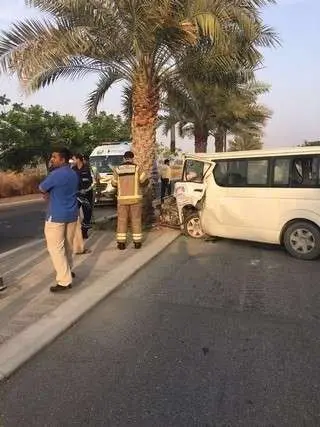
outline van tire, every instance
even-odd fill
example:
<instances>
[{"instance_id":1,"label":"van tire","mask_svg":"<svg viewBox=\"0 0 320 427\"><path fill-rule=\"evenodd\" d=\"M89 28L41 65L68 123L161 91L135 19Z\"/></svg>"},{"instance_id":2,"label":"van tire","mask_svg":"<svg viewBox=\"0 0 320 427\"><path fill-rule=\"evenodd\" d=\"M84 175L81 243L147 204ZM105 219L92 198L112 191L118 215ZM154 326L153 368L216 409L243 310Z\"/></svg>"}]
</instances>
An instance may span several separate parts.
<instances>
[{"instance_id":1,"label":"van tire","mask_svg":"<svg viewBox=\"0 0 320 427\"><path fill-rule=\"evenodd\" d=\"M188 236L197 239L201 239L206 235L203 231L201 226L199 214L197 212L193 212L193 213L187 215L184 220L184 234Z\"/></svg>"},{"instance_id":2,"label":"van tire","mask_svg":"<svg viewBox=\"0 0 320 427\"><path fill-rule=\"evenodd\" d=\"M319 228L315 225L309 222L305 221L296 221L289 226L285 231L284 236L284 245L288 253L292 256L299 259L304 260L313 260L319 258L320 254L320 232Z\"/></svg>"}]
</instances>

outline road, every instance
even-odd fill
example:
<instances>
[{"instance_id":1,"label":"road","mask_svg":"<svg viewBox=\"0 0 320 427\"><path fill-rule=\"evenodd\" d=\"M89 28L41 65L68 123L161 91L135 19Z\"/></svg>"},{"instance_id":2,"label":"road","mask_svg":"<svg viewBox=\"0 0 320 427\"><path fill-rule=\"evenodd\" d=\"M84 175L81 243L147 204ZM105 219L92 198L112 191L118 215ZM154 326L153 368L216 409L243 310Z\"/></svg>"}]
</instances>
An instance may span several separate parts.
<instances>
[{"instance_id":1,"label":"road","mask_svg":"<svg viewBox=\"0 0 320 427\"><path fill-rule=\"evenodd\" d=\"M0 243L0 253L2 253L37 239L43 238L43 229L45 216L46 206L43 200L18 205L14 205L11 207L0 205L0 232L1 236ZM103 216L109 212L114 213L114 207L108 207L104 209L97 208L94 216Z\"/></svg>"},{"instance_id":2,"label":"road","mask_svg":"<svg viewBox=\"0 0 320 427\"><path fill-rule=\"evenodd\" d=\"M210 426L281 427L320 426L320 307L319 262L304 262L293 259L279 249L222 240L214 243L180 238L159 256L49 347L28 363L0 388L0 411L3 427L60 426L104 426L175 427Z\"/></svg>"}]
</instances>

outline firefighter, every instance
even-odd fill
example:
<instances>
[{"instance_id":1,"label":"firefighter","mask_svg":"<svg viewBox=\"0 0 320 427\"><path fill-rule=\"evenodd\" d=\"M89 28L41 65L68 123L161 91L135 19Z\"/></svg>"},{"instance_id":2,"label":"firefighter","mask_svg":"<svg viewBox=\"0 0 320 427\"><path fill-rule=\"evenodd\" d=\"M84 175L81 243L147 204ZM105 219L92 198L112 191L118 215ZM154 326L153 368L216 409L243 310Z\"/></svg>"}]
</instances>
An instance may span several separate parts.
<instances>
[{"instance_id":1,"label":"firefighter","mask_svg":"<svg viewBox=\"0 0 320 427\"><path fill-rule=\"evenodd\" d=\"M117 244L119 250L124 250L126 247L128 224L129 220L131 222L132 236L135 248L140 250L142 243L142 196L141 187L148 184L148 179L145 173L139 171L139 167L134 164L134 156L133 152L129 151L124 154L124 160L123 164L115 168L112 183L113 186L117 188L117 211L118 215L117 234Z\"/></svg>"}]
</instances>

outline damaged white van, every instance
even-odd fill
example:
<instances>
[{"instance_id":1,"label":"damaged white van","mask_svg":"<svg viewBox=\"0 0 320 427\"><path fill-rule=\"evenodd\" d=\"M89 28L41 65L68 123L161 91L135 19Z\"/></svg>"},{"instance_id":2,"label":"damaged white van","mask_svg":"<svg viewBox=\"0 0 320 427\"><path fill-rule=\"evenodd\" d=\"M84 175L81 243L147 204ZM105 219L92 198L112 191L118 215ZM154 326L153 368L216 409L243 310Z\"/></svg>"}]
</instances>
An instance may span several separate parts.
<instances>
[{"instance_id":1,"label":"damaged white van","mask_svg":"<svg viewBox=\"0 0 320 427\"><path fill-rule=\"evenodd\" d=\"M182 180L176 183L174 192L179 215L180 225L189 236L200 238L205 235L283 245L292 256L306 260L317 259L320 255L320 147L299 147L277 150L265 150L189 155L185 157Z\"/></svg>"}]
</instances>

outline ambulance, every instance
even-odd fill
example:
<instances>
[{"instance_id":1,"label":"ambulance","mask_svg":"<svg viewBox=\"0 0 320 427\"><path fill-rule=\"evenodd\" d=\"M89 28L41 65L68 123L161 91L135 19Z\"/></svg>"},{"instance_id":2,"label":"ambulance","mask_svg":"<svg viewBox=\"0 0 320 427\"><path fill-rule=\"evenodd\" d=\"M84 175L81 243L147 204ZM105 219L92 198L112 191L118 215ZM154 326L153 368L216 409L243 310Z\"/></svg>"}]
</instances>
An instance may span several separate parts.
<instances>
[{"instance_id":1,"label":"ambulance","mask_svg":"<svg viewBox=\"0 0 320 427\"><path fill-rule=\"evenodd\" d=\"M112 204L116 202L116 189L111 184L114 168L120 165L123 161L123 156L125 152L131 150L131 143L126 141L124 142L106 142L101 145L96 147L92 152L90 156L90 163L94 176L96 184L95 199L94 201L95 205Z\"/></svg>"}]
</instances>

